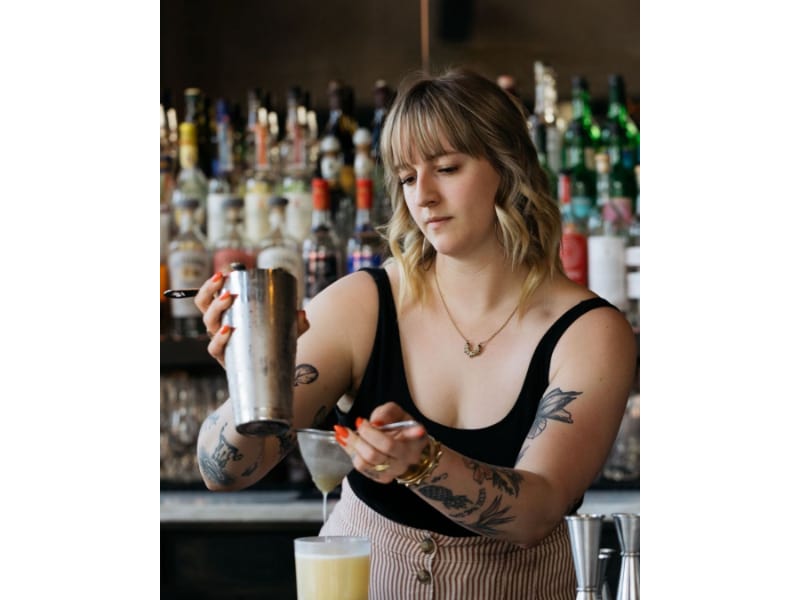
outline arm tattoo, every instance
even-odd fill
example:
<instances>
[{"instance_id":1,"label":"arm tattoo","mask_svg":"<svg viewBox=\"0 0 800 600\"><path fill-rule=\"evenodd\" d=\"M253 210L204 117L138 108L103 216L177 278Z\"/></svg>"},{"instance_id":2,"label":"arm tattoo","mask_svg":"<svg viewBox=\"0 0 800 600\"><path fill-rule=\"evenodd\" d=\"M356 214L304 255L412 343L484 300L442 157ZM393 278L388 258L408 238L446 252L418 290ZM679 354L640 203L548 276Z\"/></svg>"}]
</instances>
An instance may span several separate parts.
<instances>
[{"instance_id":1,"label":"arm tattoo","mask_svg":"<svg viewBox=\"0 0 800 600\"><path fill-rule=\"evenodd\" d=\"M251 475L257 469L260 464L263 457L263 446L258 456L252 465L247 468L246 470L242 472L242 477L246 477Z\"/></svg>"},{"instance_id":2,"label":"arm tattoo","mask_svg":"<svg viewBox=\"0 0 800 600\"><path fill-rule=\"evenodd\" d=\"M295 387L302 383L303 384L309 384L314 382L318 378L319 374L318 370L313 365L307 364L301 364L296 366L295 373Z\"/></svg>"},{"instance_id":3,"label":"arm tattoo","mask_svg":"<svg viewBox=\"0 0 800 600\"><path fill-rule=\"evenodd\" d=\"M491 467L485 464L466 458L464 458L465 465L473 471L473 477L474 481L480 484L487 480L491 480L493 487L498 489L514 497L518 496L522 476L512 469L495 467Z\"/></svg>"},{"instance_id":4,"label":"arm tattoo","mask_svg":"<svg viewBox=\"0 0 800 600\"><path fill-rule=\"evenodd\" d=\"M296 434L293 430L277 435L279 443L279 454L280 458L283 458L293 451L297 443Z\"/></svg>"},{"instance_id":5,"label":"arm tattoo","mask_svg":"<svg viewBox=\"0 0 800 600\"><path fill-rule=\"evenodd\" d=\"M524 443L516 459L517 465L522 459L529 447L527 440L532 440L543 432L547 424L547 418L569 424L573 423L571 413L564 408L568 404L583 392L573 391L564 392L560 388L556 388L542 398L532 426L526 437L526 443Z\"/></svg>"},{"instance_id":6,"label":"arm tattoo","mask_svg":"<svg viewBox=\"0 0 800 600\"><path fill-rule=\"evenodd\" d=\"M207 452L201 448L199 452L199 466L209 479L219 484L228 484L233 482L233 478L225 473L225 467L230 460L237 461L241 460L243 457L238 448L229 443L224 437L223 433L227 423L220 430L218 443L212 455L209 456Z\"/></svg>"},{"instance_id":7,"label":"arm tattoo","mask_svg":"<svg viewBox=\"0 0 800 600\"><path fill-rule=\"evenodd\" d=\"M215 411L207 416L201 427L201 432L205 432L214 426L219 421L220 415Z\"/></svg>"}]
</instances>

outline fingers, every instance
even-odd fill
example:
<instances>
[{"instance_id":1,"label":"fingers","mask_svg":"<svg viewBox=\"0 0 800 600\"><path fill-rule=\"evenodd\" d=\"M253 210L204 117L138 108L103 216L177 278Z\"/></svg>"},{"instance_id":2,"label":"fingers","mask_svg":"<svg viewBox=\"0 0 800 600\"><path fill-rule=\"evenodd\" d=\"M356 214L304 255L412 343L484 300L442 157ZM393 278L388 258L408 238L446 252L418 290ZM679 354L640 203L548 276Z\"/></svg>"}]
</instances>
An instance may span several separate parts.
<instances>
[{"instance_id":1,"label":"fingers","mask_svg":"<svg viewBox=\"0 0 800 600\"><path fill-rule=\"evenodd\" d=\"M304 333L310 328L310 324L307 318L305 310L297 310L297 337L299 337Z\"/></svg>"},{"instance_id":2,"label":"fingers","mask_svg":"<svg viewBox=\"0 0 800 600\"><path fill-rule=\"evenodd\" d=\"M228 325L223 325L216 334L212 336L211 340L207 347L209 354L213 357L224 367L224 349L229 339L233 329Z\"/></svg>"},{"instance_id":3,"label":"fingers","mask_svg":"<svg viewBox=\"0 0 800 600\"><path fill-rule=\"evenodd\" d=\"M213 299L206 309L203 315L203 322L210 336L215 336L222 324L222 313L231 307L234 299L229 290L224 290L219 296Z\"/></svg>"},{"instance_id":4,"label":"fingers","mask_svg":"<svg viewBox=\"0 0 800 600\"><path fill-rule=\"evenodd\" d=\"M194 302L201 312L205 313L212 301L214 297L222 287L224 283L224 275L220 272L216 272L214 275L203 283L194 299Z\"/></svg>"}]
</instances>

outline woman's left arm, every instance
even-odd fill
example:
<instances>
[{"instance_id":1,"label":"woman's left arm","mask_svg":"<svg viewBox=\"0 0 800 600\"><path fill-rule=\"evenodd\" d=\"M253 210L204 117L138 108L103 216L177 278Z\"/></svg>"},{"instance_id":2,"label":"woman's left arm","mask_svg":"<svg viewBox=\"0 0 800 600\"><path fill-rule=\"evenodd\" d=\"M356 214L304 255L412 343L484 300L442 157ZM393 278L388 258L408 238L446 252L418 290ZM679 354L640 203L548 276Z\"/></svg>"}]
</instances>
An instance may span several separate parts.
<instances>
[{"instance_id":1,"label":"woman's left arm","mask_svg":"<svg viewBox=\"0 0 800 600\"><path fill-rule=\"evenodd\" d=\"M618 310L595 309L581 317L564 333L552 355L549 385L540 401L533 424L519 451L515 467L509 468L482 463L443 446L437 466L421 484L410 488L429 504L456 523L479 534L526 546L534 545L552 531L586 491L605 462L618 431L633 381L638 348L628 322ZM427 442L421 426L402 433L384 434L365 421L358 429L358 440L345 440L353 453L355 467L376 481L391 482L407 464L416 464ZM392 404L376 408L370 420L397 420L399 407ZM382 471L373 468L388 459L393 468Z\"/></svg>"}]
</instances>

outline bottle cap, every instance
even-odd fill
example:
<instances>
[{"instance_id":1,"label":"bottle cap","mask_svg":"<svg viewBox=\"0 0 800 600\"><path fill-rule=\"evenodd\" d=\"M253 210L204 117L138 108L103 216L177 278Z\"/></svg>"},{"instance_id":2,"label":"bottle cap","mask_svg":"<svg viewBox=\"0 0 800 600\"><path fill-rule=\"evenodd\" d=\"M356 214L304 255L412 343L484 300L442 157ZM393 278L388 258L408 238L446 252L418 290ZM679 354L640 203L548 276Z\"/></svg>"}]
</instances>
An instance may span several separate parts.
<instances>
[{"instance_id":1,"label":"bottle cap","mask_svg":"<svg viewBox=\"0 0 800 600\"><path fill-rule=\"evenodd\" d=\"M176 208L195 209L199 207L200 203L199 199L186 196L182 194L181 195L173 198L173 204Z\"/></svg>"},{"instance_id":2,"label":"bottle cap","mask_svg":"<svg viewBox=\"0 0 800 600\"><path fill-rule=\"evenodd\" d=\"M327 180L323 178L314 178L312 181L312 195L313 209L318 210L328 210L330 207L330 199L329 184Z\"/></svg>"},{"instance_id":3,"label":"bottle cap","mask_svg":"<svg viewBox=\"0 0 800 600\"><path fill-rule=\"evenodd\" d=\"M356 182L356 209L371 209L373 204L373 181L368 178L359 178Z\"/></svg>"},{"instance_id":4,"label":"bottle cap","mask_svg":"<svg viewBox=\"0 0 800 600\"><path fill-rule=\"evenodd\" d=\"M355 146L364 145L369 145L372 141L372 137L370 132L368 129L361 127L356 130L353 136L353 142Z\"/></svg>"},{"instance_id":5,"label":"bottle cap","mask_svg":"<svg viewBox=\"0 0 800 600\"><path fill-rule=\"evenodd\" d=\"M284 197L280 196L271 196L268 201L268 206L272 207L277 206L286 206L288 203L288 199Z\"/></svg>"},{"instance_id":6,"label":"bottle cap","mask_svg":"<svg viewBox=\"0 0 800 600\"><path fill-rule=\"evenodd\" d=\"M244 208L244 201L242 197L236 196L229 196L222 200L221 204L223 208Z\"/></svg>"}]
</instances>

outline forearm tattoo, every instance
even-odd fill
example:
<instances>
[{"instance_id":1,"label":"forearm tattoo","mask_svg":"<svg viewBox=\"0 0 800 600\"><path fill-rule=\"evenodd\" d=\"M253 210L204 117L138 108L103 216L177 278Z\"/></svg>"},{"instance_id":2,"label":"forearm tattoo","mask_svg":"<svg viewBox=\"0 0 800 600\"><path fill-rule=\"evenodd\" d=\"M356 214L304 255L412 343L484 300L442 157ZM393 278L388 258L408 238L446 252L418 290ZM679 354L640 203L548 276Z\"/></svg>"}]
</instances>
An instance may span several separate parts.
<instances>
[{"instance_id":1,"label":"forearm tattoo","mask_svg":"<svg viewBox=\"0 0 800 600\"><path fill-rule=\"evenodd\" d=\"M577 398L583 392L575 391L562 391L560 388L556 388L544 396L541 401L531 428L526 437L527 440L532 440L542 433L545 429L547 425L548 419L562 422L568 424L573 424L572 414L564 408L565 406ZM517 463L521 460L530 445L526 442L521 449L517 457Z\"/></svg>"},{"instance_id":2,"label":"forearm tattoo","mask_svg":"<svg viewBox=\"0 0 800 600\"><path fill-rule=\"evenodd\" d=\"M296 366L295 373L295 381L294 385L297 386L300 384L309 384L314 382L319 376L319 372L313 365L307 364L301 364Z\"/></svg>"},{"instance_id":3,"label":"forearm tattoo","mask_svg":"<svg viewBox=\"0 0 800 600\"><path fill-rule=\"evenodd\" d=\"M501 526L514 521L516 517L508 514L510 506L502 507L503 496L518 497L522 476L511 469L490 466L470 459L464 459L465 465L472 470L473 480L478 483L491 482L492 488L501 491L486 507L488 493L485 487L480 488L476 499L472 500L465 494L454 494L451 489L442 484L447 478L447 473L434 477L430 483L419 488L421 495L433 501L442 503L450 513L448 517L469 529L486 536L499 535ZM474 520L465 520L471 515L481 510Z\"/></svg>"},{"instance_id":4,"label":"forearm tattoo","mask_svg":"<svg viewBox=\"0 0 800 600\"><path fill-rule=\"evenodd\" d=\"M233 483L233 478L224 471L229 461L238 461L242 459L243 455L238 448L227 441L224 436L224 430L227 425L227 422L220 431L217 445L210 456L202 447L199 451L199 466L208 479L222 485Z\"/></svg>"}]
</instances>

